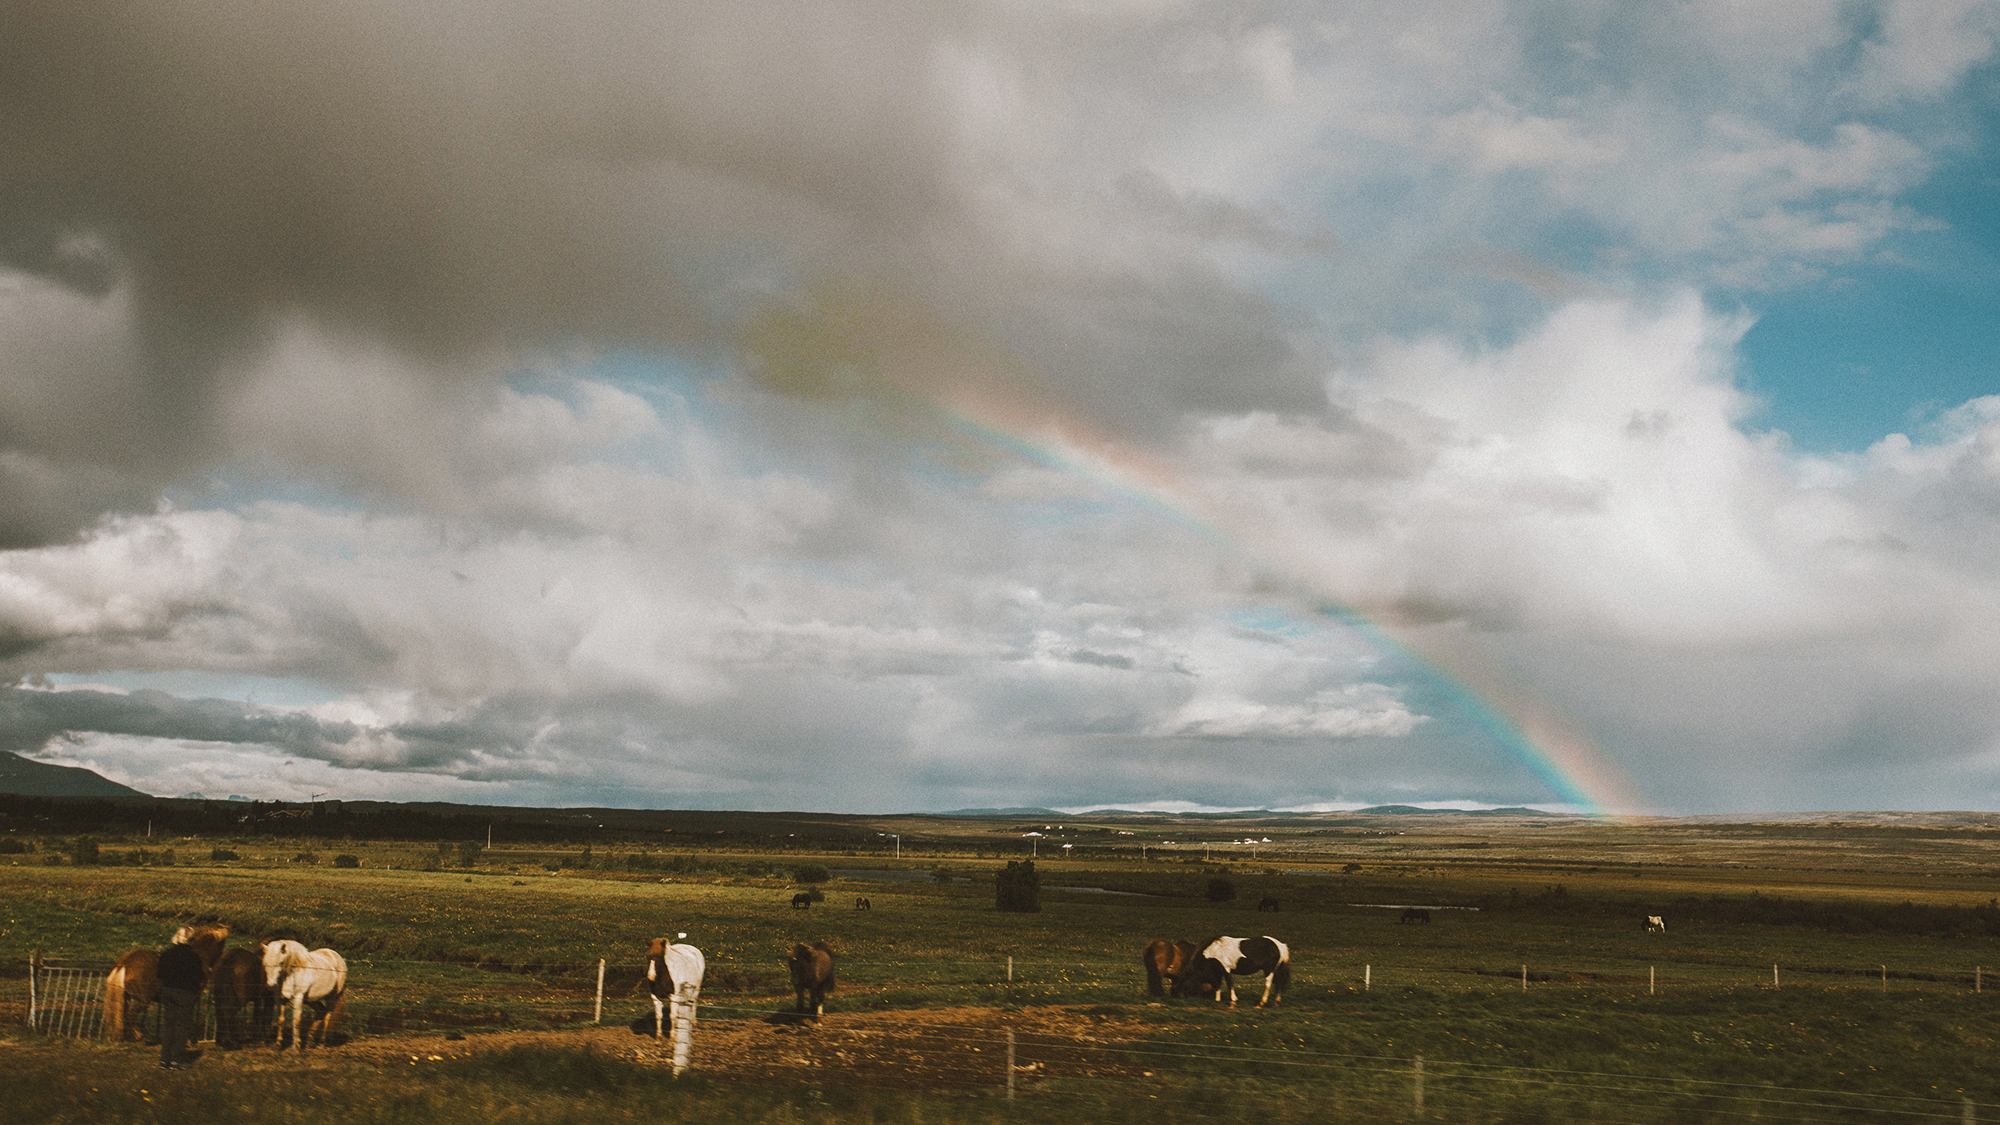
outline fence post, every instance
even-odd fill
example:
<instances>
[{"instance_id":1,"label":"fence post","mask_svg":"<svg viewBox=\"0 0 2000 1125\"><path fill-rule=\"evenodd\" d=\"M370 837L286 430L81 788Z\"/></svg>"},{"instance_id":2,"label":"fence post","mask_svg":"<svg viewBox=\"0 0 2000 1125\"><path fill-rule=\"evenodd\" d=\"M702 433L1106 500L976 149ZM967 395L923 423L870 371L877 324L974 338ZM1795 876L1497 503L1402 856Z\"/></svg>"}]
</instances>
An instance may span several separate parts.
<instances>
[{"instance_id":1,"label":"fence post","mask_svg":"<svg viewBox=\"0 0 2000 1125\"><path fill-rule=\"evenodd\" d=\"M1649 995L1656 995L1656 966L1649 966Z\"/></svg>"},{"instance_id":2,"label":"fence post","mask_svg":"<svg viewBox=\"0 0 2000 1125\"><path fill-rule=\"evenodd\" d=\"M693 1027L696 1017L696 996L694 992L698 985L683 984L675 989L672 1005L676 1009L672 1034L673 1044L673 1074L677 1077L689 1069L693 1035Z\"/></svg>"},{"instance_id":3,"label":"fence post","mask_svg":"<svg viewBox=\"0 0 2000 1125\"><path fill-rule=\"evenodd\" d=\"M1975 993L1979 993L1983 991L1983 982L1982 977L1983 967L1975 965Z\"/></svg>"},{"instance_id":4,"label":"fence post","mask_svg":"<svg viewBox=\"0 0 2000 1125\"><path fill-rule=\"evenodd\" d=\"M1528 969L1527 965L1523 964L1521 970L1521 988L1523 992L1527 991L1528 985Z\"/></svg>"},{"instance_id":5,"label":"fence post","mask_svg":"<svg viewBox=\"0 0 2000 1125\"><path fill-rule=\"evenodd\" d=\"M1777 963L1773 964L1773 989L1780 988L1779 977L1779 967Z\"/></svg>"},{"instance_id":6,"label":"fence post","mask_svg":"<svg viewBox=\"0 0 2000 1125\"><path fill-rule=\"evenodd\" d=\"M595 1008L593 1022L601 1025L601 1020L606 970L606 959L601 958L598 966Z\"/></svg>"},{"instance_id":7,"label":"fence post","mask_svg":"<svg viewBox=\"0 0 2000 1125\"><path fill-rule=\"evenodd\" d=\"M1881 965L1881 992L1886 995L1886 985L1887 981L1886 970L1886 965Z\"/></svg>"},{"instance_id":8,"label":"fence post","mask_svg":"<svg viewBox=\"0 0 2000 1125\"><path fill-rule=\"evenodd\" d=\"M1422 1053L1417 1053L1414 1058L1414 1109L1416 1113L1422 1114L1424 1107L1424 1081L1423 1058Z\"/></svg>"},{"instance_id":9,"label":"fence post","mask_svg":"<svg viewBox=\"0 0 2000 1125\"><path fill-rule=\"evenodd\" d=\"M1006 1031L1007 1052L1006 1057L1007 1074L1006 1078L1007 1100L1012 1101L1015 1096L1016 1073L1015 1060L1015 1032L1010 1026Z\"/></svg>"},{"instance_id":10,"label":"fence post","mask_svg":"<svg viewBox=\"0 0 2000 1125\"><path fill-rule=\"evenodd\" d=\"M1977 1116L1974 1102L1968 1097L1962 1097L1962 1122L1966 1125L1976 1125Z\"/></svg>"},{"instance_id":11,"label":"fence post","mask_svg":"<svg viewBox=\"0 0 2000 1125\"><path fill-rule=\"evenodd\" d=\"M1372 965L1364 965L1364 991L1370 990L1372 986Z\"/></svg>"},{"instance_id":12,"label":"fence post","mask_svg":"<svg viewBox=\"0 0 2000 1125\"><path fill-rule=\"evenodd\" d=\"M35 947L30 960L29 993L30 1004L28 1022L31 1029L36 1026L37 998L37 987L40 968L41 954L41 946L39 942Z\"/></svg>"}]
</instances>

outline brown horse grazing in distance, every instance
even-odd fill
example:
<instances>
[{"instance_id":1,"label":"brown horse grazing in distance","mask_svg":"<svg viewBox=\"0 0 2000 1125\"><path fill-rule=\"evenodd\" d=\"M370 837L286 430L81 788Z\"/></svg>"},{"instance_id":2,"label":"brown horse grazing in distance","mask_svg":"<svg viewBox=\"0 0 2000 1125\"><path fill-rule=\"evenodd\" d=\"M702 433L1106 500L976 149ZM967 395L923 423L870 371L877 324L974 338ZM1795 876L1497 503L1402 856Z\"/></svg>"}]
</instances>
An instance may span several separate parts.
<instances>
[{"instance_id":1,"label":"brown horse grazing in distance","mask_svg":"<svg viewBox=\"0 0 2000 1125\"><path fill-rule=\"evenodd\" d=\"M809 1011L816 1020L823 1016L824 996L837 988L834 951L822 941L809 944L795 944L791 951L788 963L792 983L796 993L796 1012L802 1015Z\"/></svg>"},{"instance_id":2,"label":"brown horse grazing in distance","mask_svg":"<svg viewBox=\"0 0 2000 1125\"><path fill-rule=\"evenodd\" d=\"M1142 962L1147 974L1148 990L1151 995L1183 997L1211 990L1203 987L1199 972L1199 951L1191 942L1162 940L1151 941L1142 954Z\"/></svg>"},{"instance_id":3,"label":"brown horse grazing in distance","mask_svg":"<svg viewBox=\"0 0 2000 1125\"><path fill-rule=\"evenodd\" d=\"M266 984L260 944L257 950L239 948L227 950L216 965L211 978L211 990L217 1026L218 1045L240 1046L254 1036L270 1034L276 998ZM246 1004L251 1006L251 1020L247 1029L241 1015Z\"/></svg>"}]
</instances>

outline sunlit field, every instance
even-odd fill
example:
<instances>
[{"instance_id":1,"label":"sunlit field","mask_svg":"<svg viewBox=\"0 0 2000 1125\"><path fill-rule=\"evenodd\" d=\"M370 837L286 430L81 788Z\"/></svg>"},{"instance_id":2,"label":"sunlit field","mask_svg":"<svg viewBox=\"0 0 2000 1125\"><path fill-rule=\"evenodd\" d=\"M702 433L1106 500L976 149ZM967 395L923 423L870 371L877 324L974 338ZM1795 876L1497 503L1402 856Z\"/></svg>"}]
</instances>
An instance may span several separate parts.
<instances>
[{"instance_id":1,"label":"sunlit field","mask_svg":"<svg viewBox=\"0 0 2000 1125\"><path fill-rule=\"evenodd\" d=\"M0 859L0 1005L7 1022L0 1069L22 1091L15 1120L548 1120L1059 1120L1085 1110L1103 1120L1358 1119L1650 1121L2000 1118L1997 874L1977 861L1985 837L1957 838L1934 872L1908 840L1759 840L1786 862L1754 867L1725 832L1647 843L1648 860L1612 866L1586 830L1485 828L1483 854L1443 855L1456 839L1411 828L1389 850L1367 840L1202 862L1189 848L1040 859L1041 912L997 913L991 875L1002 859L975 841L944 841L892 855L671 849L648 844L443 850L425 842L177 838L172 867L104 863L147 843L105 839L98 866L63 863L58 839ZM26 1029L26 969L33 954L99 966L190 921L223 921L240 939L285 931L344 953L352 969L346 1023L336 1045L301 1062L260 1046L204 1056L199 1087L150 1069L150 1046L49 1040ZM700 1026L741 1045L788 1036L826 1055L807 1070L730 1080L714 1065L676 1082L624 1027L652 1010L640 989L646 940L683 931L709 958ZM1239 1006L1147 995L1138 952L1153 937L1202 940L1219 933L1276 935L1292 948L1295 980L1277 1009L1254 1009L1260 978L1242 978ZM804 1031L767 1021L792 1003L783 958L791 943L819 939L839 950L841 982L822 1025ZM1073 1025L1099 1065L1084 1077L1028 1058L1052 1041L1027 1039L1011 1100L997 1030L1017 1016L1027 1026ZM839 1042L863 1023L878 1050L920 1055L970 1075L880 1082L839 1066ZM895 1047L899 1014L988 1012L986 1038ZM829 868L814 907L792 909L798 866ZM1429 908L1429 923L1400 922L1406 906ZM1666 933L1647 932L1646 915L1664 915Z\"/></svg>"}]
</instances>

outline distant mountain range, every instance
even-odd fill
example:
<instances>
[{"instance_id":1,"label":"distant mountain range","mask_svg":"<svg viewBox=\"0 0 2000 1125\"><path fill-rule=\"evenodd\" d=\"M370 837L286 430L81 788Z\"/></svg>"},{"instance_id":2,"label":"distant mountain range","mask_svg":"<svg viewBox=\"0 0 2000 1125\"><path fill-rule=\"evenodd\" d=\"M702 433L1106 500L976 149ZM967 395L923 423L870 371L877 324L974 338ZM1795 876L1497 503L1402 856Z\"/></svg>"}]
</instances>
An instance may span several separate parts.
<instances>
[{"instance_id":1,"label":"distant mountain range","mask_svg":"<svg viewBox=\"0 0 2000 1125\"><path fill-rule=\"evenodd\" d=\"M1385 805L1345 811L1303 814L1295 813L1275 813L1270 810L1247 810L1201 814L1154 812L1109 808L1069 814L1037 807L979 808L953 810L930 815L957 817L986 817L1081 818L1199 816L1205 819L1230 819L1234 818L1267 820L1275 816L1343 817L1348 816L1408 816L1553 817L1561 814L1525 807L1513 807L1484 810L1438 809L1401 805Z\"/></svg>"},{"instance_id":2,"label":"distant mountain range","mask_svg":"<svg viewBox=\"0 0 2000 1125\"><path fill-rule=\"evenodd\" d=\"M145 793L112 781L88 769L55 765L31 760L12 752L0 751L0 793L45 797L147 797Z\"/></svg>"}]
</instances>

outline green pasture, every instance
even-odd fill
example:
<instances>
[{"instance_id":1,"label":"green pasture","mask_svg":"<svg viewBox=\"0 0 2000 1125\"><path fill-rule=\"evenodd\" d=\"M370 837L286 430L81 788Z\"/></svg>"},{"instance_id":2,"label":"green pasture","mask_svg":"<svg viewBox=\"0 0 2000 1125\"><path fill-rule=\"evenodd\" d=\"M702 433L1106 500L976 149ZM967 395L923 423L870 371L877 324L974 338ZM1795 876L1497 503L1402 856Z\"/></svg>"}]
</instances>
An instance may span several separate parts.
<instances>
[{"instance_id":1,"label":"green pasture","mask_svg":"<svg viewBox=\"0 0 2000 1125\"><path fill-rule=\"evenodd\" d=\"M1581 871L1554 878L1531 870L1395 868L1338 875L1241 866L1043 860L1041 913L996 913L987 862L950 857L954 882L832 879L811 910L792 910L791 858L731 856L669 872L565 868L575 853L487 850L473 868L420 869L433 847L341 841L314 848L320 862L300 863L301 843L248 844L234 861L204 862L212 843L183 841L175 866L0 865L0 1006L16 1003L31 952L104 965L129 948L161 945L176 924L220 920L245 937L285 930L341 951L351 962L350 1026L356 1035L416 1037L589 1021L600 958L608 965L604 1022L624 1023L651 1009L636 992L647 939L684 931L709 959L703 1019L758 1019L790 1003L782 959L792 942L825 940L839 950L841 984L830 1010L1052 1005L1140 1020L1151 1029L1139 1049L1156 1085L1044 1087L1019 1103L807 1088L736 1092L597 1060L478 1062L385 1077L368 1091L322 1083L309 1113L257 1072L235 1075L204 1121L264 1120L284 1098L283 1120L616 1120L641 1115L718 1121L1057 1120L1087 1107L1092 1120L1412 1120L1415 1057L1424 1057L1427 1113L1463 1121L1889 1120L1905 1105L1961 1121L1961 1105L2000 1121L2000 942L1982 927L1991 877L1956 880L1735 872L1730 880ZM1296 978L1282 1006L1269 1012L1147 997L1138 952L1153 937L1200 939L1220 933L1272 933L1292 947ZM198 1104L109 1089L57 1094L39 1084L21 1121L180 1120ZM1894 932L1869 905L1907 902L1953 910L1933 932ZM1713 918L1784 917L1790 925L1669 916L1667 934L1645 932L1647 905L1700 900ZM1398 924L1399 905L1435 906L1429 925ZM88 1047L36 1064L87 1070ZM1230 880L1237 897L1213 903L1203 893L1215 877ZM1778 895L1815 903L1815 913L1765 909ZM894 865L815 856L829 869ZM331 867L333 854L357 854L359 867ZM1255 910L1266 894L1282 901L1275 915Z\"/></svg>"}]
</instances>

